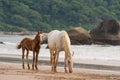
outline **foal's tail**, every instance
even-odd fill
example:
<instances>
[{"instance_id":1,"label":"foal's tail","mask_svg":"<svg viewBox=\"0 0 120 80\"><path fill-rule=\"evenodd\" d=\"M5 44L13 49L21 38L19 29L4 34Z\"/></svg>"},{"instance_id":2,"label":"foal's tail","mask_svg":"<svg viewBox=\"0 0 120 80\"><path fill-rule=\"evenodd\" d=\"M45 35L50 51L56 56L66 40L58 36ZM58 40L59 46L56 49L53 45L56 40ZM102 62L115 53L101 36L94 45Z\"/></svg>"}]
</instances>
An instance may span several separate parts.
<instances>
[{"instance_id":1,"label":"foal's tail","mask_svg":"<svg viewBox=\"0 0 120 80\"><path fill-rule=\"evenodd\" d=\"M21 48L21 44L19 44L18 46L17 44L17 49L20 49Z\"/></svg>"}]
</instances>

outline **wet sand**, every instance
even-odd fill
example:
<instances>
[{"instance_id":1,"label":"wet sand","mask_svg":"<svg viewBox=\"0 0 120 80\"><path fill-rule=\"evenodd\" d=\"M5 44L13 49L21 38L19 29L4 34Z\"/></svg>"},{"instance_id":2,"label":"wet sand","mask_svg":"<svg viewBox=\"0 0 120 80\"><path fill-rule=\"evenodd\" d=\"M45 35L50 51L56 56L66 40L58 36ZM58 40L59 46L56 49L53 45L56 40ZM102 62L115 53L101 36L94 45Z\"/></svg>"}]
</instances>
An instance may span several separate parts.
<instances>
[{"instance_id":1,"label":"wet sand","mask_svg":"<svg viewBox=\"0 0 120 80\"><path fill-rule=\"evenodd\" d=\"M0 80L120 80L120 74L119 72L105 71L95 70L83 69L74 68L74 72L72 73L64 73L64 71L63 67L58 67L57 71L58 69L58 72L56 73L54 73L50 71L50 66L42 66L44 65L40 66L39 64L39 69L38 71L34 70L35 71L31 70L26 70L28 69L23 70L21 67L21 64L13 63L6 63L0 62Z\"/></svg>"},{"instance_id":2,"label":"wet sand","mask_svg":"<svg viewBox=\"0 0 120 80\"><path fill-rule=\"evenodd\" d=\"M22 67L21 63L13 62L10 61L8 62L1 61L1 58L0 61L0 80L120 80L120 71L108 70L103 70L82 68L73 68L73 71L75 72L71 73L66 73L64 72L64 68L59 66L57 69L58 72L55 73L51 72L51 67L48 65L40 65L39 63L38 67L39 69L38 71L34 70L35 71L31 70L26 70L28 69L23 70ZM5 58L6 60L8 59L6 58ZM96 67L98 67L97 65Z\"/></svg>"}]
</instances>

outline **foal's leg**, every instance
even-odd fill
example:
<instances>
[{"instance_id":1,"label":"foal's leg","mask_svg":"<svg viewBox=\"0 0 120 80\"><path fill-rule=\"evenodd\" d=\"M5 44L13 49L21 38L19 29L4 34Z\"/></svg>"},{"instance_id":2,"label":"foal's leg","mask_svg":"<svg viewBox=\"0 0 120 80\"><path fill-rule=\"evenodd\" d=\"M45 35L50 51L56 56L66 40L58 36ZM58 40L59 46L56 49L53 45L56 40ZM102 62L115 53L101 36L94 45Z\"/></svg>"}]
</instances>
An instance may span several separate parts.
<instances>
[{"instance_id":1,"label":"foal's leg","mask_svg":"<svg viewBox=\"0 0 120 80\"><path fill-rule=\"evenodd\" d=\"M36 57L35 66L36 70L38 70L37 64L38 60L38 56L39 52L36 53Z\"/></svg>"},{"instance_id":2,"label":"foal's leg","mask_svg":"<svg viewBox=\"0 0 120 80\"><path fill-rule=\"evenodd\" d=\"M22 65L23 69L25 69L24 62L24 54L25 50L26 49L22 48Z\"/></svg>"},{"instance_id":3,"label":"foal's leg","mask_svg":"<svg viewBox=\"0 0 120 80\"><path fill-rule=\"evenodd\" d=\"M35 58L35 51L33 51L33 59L32 70L34 70L34 66Z\"/></svg>"},{"instance_id":4,"label":"foal's leg","mask_svg":"<svg viewBox=\"0 0 120 80\"><path fill-rule=\"evenodd\" d=\"M27 59L27 63L28 69L30 69L29 62L28 56L29 52L29 50L27 50L26 59Z\"/></svg>"}]
</instances>

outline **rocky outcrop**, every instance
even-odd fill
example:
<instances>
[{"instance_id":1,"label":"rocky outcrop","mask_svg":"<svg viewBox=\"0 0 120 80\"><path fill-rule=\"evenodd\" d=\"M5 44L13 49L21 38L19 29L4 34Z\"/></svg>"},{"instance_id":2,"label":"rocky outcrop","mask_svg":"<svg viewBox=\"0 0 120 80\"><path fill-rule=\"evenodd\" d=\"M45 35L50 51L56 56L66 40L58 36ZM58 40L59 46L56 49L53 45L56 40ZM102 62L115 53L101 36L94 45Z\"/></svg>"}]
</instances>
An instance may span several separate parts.
<instances>
[{"instance_id":1,"label":"rocky outcrop","mask_svg":"<svg viewBox=\"0 0 120 80\"><path fill-rule=\"evenodd\" d=\"M98 27L90 31L90 33L94 43L97 44L107 44L116 45L120 45L120 23L115 20L106 20L102 22L101 22Z\"/></svg>"},{"instance_id":2,"label":"rocky outcrop","mask_svg":"<svg viewBox=\"0 0 120 80\"><path fill-rule=\"evenodd\" d=\"M67 32L70 38L71 42L71 44L77 45L82 44L91 44L92 42L91 36L90 36L89 32L81 27L76 27L78 28L74 28L68 31Z\"/></svg>"},{"instance_id":3,"label":"rocky outcrop","mask_svg":"<svg viewBox=\"0 0 120 80\"><path fill-rule=\"evenodd\" d=\"M4 43L0 41L0 44L4 44Z\"/></svg>"},{"instance_id":4,"label":"rocky outcrop","mask_svg":"<svg viewBox=\"0 0 120 80\"><path fill-rule=\"evenodd\" d=\"M42 44L46 44L47 42L48 37L48 33L43 33L42 40L43 40Z\"/></svg>"}]
</instances>

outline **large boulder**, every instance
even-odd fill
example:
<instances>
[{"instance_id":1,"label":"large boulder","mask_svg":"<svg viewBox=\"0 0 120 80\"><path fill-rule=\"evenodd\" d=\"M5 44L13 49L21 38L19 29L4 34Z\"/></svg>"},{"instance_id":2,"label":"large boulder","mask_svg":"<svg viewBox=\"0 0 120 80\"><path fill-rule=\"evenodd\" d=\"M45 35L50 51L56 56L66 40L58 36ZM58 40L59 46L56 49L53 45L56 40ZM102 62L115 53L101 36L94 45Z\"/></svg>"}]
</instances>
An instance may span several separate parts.
<instances>
[{"instance_id":1,"label":"large boulder","mask_svg":"<svg viewBox=\"0 0 120 80\"><path fill-rule=\"evenodd\" d=\"M0 44L4 44L1 40L0 43Z\"/></svg>"},{"instance_id":2,"label":"large boulder","mask_svg":"<svg viewBox=\"0 0 120 80\"><path fill-rule=\"evenodd\" d=\"M84 44L91 44L92 42L91 36L90 36L89 32L81 27L77 27L75 28L74 28L68 31L67 32L70 38L71 42L71 44L77 45Z\"/></svg>"},{"instance_id":3,"label":"large boulder","mask_svg":"<svg viewBox=\"0 0 120 80\"><path fill-rule=\"evenodd\" d=\"M90 32L92 38L94 43L97 44L107 44L116 45L120 45L120 23L115 20L106 20L102 22L99 24L99 26L92 30Z\"/></svg>"},{"instance_id":4,"label":"large boulder","mask_svg":"<svg viewBox=\"0 0 120 80\"><path fill-rule=\"evenodd\" d=\"M42 44L47 44L48 34L49 33L43 33L42 36L43 34L42 39L43 40Z\"/></svg>"}]
</instances>

